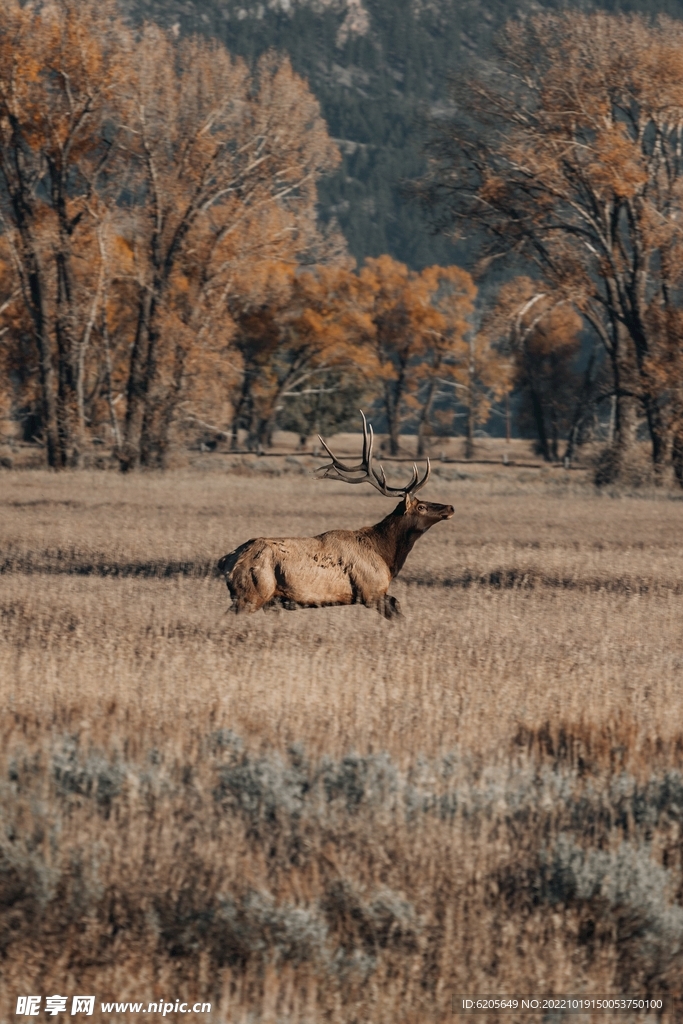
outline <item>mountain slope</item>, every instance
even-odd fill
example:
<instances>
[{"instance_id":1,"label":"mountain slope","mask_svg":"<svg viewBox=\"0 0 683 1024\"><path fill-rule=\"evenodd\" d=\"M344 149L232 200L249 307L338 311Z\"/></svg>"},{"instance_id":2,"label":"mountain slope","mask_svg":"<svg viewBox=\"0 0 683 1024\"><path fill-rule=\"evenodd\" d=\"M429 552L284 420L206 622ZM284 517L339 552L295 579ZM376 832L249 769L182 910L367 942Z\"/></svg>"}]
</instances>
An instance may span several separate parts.
<instances>
[{"instance_id":1,"label":"mountain slope","mask_svg":"<svg viewBox=\"0 0 683 1024\"><path fill-rule=\"evenodd\" d=\"M401 195L401 182L419 175L424 167L423 146L426 114L448 101L448 76L492 55L492 42L496 31L509 17L540 6L532 0L391 0L123 0L133 20L152 19L184 33L201 32L219 38L233 52L251 61L271 47L288 53L297 72L307 79L319 100L332 136L339 142L343 160L338 170L319 185L322 218L337 218L357 261L386 252L418 269L433 263L462 262L466 255L442 238L433 236L422 212ZM629 1L609 0L600 6L681 15L683 0Z\"/></svg>"}]
</instances>

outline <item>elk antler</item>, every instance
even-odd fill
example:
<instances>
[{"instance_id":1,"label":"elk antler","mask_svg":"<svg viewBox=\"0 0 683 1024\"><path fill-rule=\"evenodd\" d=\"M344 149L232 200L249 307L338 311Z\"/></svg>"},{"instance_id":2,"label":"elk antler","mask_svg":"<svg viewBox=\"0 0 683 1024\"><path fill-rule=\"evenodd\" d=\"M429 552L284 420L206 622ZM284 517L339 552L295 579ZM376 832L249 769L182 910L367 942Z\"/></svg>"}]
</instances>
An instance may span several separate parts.
<instances>
[{"instance_id":1,"label":"elk antler","mask_svg":"<svg viewBox=\"0 0 683 1024\"><path fill-rule=\"evenodd\" d=\"M320 441L332 461L332 465L320 468L317 472L322 472L322 477L336 479L353 484L368 482L385 496L405 496L414 494L425 485L429 477L431 468L429 459L427 459L427 469L421 481L415 462L413 466L413 475L409 484L401 489L388 486L383 466L379 465L379 472L372 466L374 435L372 426L368 426L365 416L361 409L363 424L363 452L361 462L355 466L347 466L340 462L332 452L322 437L318 435Z\"/></svg>"}]
</instances>

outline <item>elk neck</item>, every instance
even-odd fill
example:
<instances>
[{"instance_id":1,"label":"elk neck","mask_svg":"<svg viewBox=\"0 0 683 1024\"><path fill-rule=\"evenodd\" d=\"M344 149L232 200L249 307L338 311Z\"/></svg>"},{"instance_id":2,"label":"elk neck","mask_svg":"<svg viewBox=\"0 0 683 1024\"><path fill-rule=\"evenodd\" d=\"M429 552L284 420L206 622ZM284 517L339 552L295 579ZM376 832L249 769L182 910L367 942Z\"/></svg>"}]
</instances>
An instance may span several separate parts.
<instances>
[{"instance_id":1,"label":"elk neck","mask_svg":"<svg viewBox=\"0 0 683 1024\"><path fill-rule=\"evenodd\" d=\"M395 509L381 521L364 531L390 570L391 577L395 578L403 566L407 557L415 543L423 531L416 528L409 517Z\"/></svg>"}]
</instances>

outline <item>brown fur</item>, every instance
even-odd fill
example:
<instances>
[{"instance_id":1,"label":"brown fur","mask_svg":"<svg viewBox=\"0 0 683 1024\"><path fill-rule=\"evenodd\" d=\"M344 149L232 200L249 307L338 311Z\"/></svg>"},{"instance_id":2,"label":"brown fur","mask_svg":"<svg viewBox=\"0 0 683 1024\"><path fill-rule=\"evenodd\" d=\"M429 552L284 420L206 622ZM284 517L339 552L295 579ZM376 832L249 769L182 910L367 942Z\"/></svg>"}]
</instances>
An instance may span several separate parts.
<instances>
[{"instance_id":1,"label":"brown fur","mask_svg":"<svg viewBox=\"0 0 683 1024\"><path fill-rule=\"evenodd\" d=\"M254 612L266 607L315 607L359 603L375 608L387 618L401 614L398 602L387 593L391 581L398 574L417 539L434 524L455 514L452 506L426 502L407 495L386 518L377 524L357 530L333 530L311 538L259 538L250 540L223 557L218 564L232 597L234 612Z\"/></svg>"}]
</instances>

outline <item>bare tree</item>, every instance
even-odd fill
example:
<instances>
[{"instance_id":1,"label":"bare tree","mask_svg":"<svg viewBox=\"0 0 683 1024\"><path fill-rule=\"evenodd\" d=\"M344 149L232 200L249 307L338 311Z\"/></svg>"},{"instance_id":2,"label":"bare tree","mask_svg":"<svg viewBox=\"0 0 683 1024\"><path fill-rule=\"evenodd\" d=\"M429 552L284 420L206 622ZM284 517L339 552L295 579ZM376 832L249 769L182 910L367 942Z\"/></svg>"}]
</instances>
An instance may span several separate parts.
<instances>
[{"instance_id":1,"label":"bare tree","mask_svg":"<svg viewBox=\"0 0 683 1024\"><path fill-rule=\"evenodd\" d=\"M558 298L530 278L522 276L511 280L501 287L496 302L485 319L484 330L500 347L509 353L512 364L512 384L521 398L521 417L524 425L531 426L536 436L539 451L546 461L557 461L561 458L559 443L562 438L568 439L563 458L571 457L579 428L586 412L587 399L594 399L594 361L588 360L588 376L580 374L577 365L581 347L581 332L583 323L573 304L562 297Z\"/></svg>"},{"instance_id":2,"label":"bare tree","mask_svg":"<svg viewBox=\"0 0 683 1024\"><path fill-rule=\"evenodd\" d=\"M615 448L624 453L634 438L637 411L641 410L648 425L654 465L661 466L667 454L668 397L652 370L664 343L661 325L681 298L681 196L683 111L683 25L663 19L654 27L638 16L547 12L507 26L500 45L501 70L484 74L457 89L458 113L437 123L431 147L432 169L419 190L425 202L439 207L443 228L485 229L490 241L486 255L513 253L530 261L551 292L571 300L602 342L609 361L616 404Z\"/></svg>"}]
</instances>

